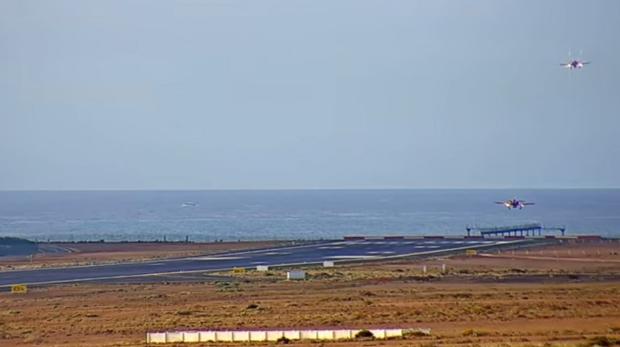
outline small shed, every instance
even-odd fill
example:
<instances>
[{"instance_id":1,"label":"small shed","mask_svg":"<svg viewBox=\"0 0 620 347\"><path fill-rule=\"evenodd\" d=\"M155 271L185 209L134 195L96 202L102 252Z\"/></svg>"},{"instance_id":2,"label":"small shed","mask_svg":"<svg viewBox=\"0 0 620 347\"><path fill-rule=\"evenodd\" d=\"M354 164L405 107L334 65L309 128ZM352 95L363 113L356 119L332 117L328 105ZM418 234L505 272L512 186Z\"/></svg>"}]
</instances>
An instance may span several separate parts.
<instances>
[{"instance_id":1,"label":"small shed","mask_svg":"<svg viewBox=\"0 0 620 347\"><path fill-rule=\"evenodd\" d=\"M292 271L288 271L287 274L287 280L305 280L306 276L306 275L305 271L299 270L294 270Z\"/></svg>"}]
</instances>

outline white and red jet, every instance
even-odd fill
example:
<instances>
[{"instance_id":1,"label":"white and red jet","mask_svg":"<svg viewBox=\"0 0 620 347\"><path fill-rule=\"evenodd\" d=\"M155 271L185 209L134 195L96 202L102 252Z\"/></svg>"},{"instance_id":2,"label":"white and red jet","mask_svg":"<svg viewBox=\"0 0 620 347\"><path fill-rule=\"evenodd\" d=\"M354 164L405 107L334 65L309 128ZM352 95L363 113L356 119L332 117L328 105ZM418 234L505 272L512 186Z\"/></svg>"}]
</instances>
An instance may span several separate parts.
<instances>
[{"instance_id":1,"label":"white and red jet","mask_svg":"<svg viewBox=\"0 0 620 347\"><path fill-rule=\"evenodd\" d=\"M527 202L523 200L513 199L508 199L510 200L502 201L497 201L494 203L504 205L506 208L511 209L516 208L521 209L529 205L533 205L536 203L528 202Z\"/></svg>"}]
</instances>

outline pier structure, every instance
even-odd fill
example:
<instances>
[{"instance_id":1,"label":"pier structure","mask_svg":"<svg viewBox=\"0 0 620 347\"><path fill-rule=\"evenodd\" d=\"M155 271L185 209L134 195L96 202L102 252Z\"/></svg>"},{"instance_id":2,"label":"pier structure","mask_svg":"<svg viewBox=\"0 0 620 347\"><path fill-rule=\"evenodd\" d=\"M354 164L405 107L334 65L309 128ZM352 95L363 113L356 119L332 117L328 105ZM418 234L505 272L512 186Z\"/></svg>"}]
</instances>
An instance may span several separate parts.
<instances>
[{"instance_id":1,"label":"pier structure","mask_svg":"<svg viewBox=\"0 0 620 347\"><path fill-rule=\"evenodd\" d=\"M471 232L474 231L479 232L481 237L485 238L490 237L518 237L543 236L544 231L551 231L560 232L564 237L566 228L561 226L557 227L546 227L539 223L529 223L520 225L508 226L480 227L468 226L466 229L468 237L472 237Z\"/></svg>"}]
</instances>

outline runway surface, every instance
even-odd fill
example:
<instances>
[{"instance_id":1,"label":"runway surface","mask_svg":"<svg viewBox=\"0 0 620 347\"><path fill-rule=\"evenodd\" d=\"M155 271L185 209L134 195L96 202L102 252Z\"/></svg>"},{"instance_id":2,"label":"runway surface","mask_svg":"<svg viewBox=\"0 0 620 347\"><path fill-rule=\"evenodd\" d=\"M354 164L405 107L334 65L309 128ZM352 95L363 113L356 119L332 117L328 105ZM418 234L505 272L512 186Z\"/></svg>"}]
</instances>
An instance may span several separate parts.
<instances>
[{"instance_id":1,"label":"runway surface","mask_svg":"<svg viewBox=\"0 0 620 347\"><path fill-rule=\"evenodd\" d=\"M117 281L147 277L229 270L235 267L254 268L258 265L278 266L289 265L319 264L325 261L353 261L376 260L419 255L427 255L514 243L519 241L438 239L415 239L387 240L379 239L377 240L329 241L304 245L249 251L223 253L215 255L134 263L89 266L0 272L0 287L7 287L14 284L36 285L93 281Z\"/></svg>"}]
</instances>

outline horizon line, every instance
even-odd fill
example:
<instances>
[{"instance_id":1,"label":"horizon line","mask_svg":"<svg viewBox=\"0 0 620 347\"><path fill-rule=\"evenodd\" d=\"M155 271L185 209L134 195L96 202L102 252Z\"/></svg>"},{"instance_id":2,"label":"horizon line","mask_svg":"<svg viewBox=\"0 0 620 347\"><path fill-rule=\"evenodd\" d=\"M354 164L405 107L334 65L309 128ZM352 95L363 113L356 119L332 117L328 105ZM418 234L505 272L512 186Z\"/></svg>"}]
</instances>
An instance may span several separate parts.
<instances>
[{"instance_id":1,"label":"horizon line","mask_svg":"<svg viewBox=\"0 0 620 347\"><path fill-rule=\"evenodd\" d=\"M110 189L95 188L81 189L0 189L0 192L186 192L209 191L373 191L418 190L618 190L620 187L374 187L370 188L183 188L179 189L171 188L140 188L118 189L114 188Z\"/></svg>"}]
</instances>

